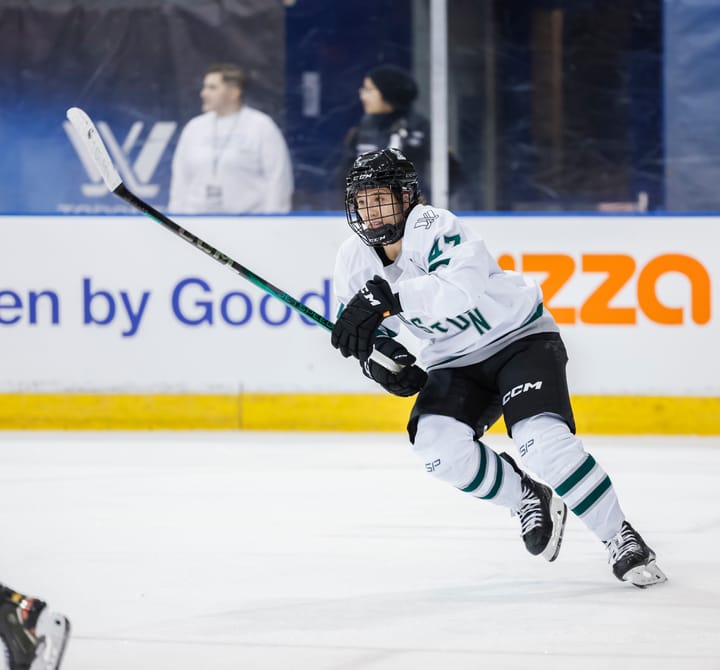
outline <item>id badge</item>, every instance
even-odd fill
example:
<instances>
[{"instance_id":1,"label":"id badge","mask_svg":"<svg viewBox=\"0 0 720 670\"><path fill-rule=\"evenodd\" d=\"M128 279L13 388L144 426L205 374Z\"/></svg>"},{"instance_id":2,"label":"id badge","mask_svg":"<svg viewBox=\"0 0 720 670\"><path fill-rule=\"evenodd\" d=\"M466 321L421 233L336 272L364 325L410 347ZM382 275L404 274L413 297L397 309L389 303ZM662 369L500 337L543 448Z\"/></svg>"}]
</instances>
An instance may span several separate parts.
<instances>
[{"instance_id":1,"label":"id badge","mask_svg":"<svg viewBox=\"0 0 720 670\"><path fill-rule=\"evenodd\" d=\"M219 184L213 183L206 184L206 204L208 212L218 212L222 211L222 188Z\"/></svg>"}]
</instances>

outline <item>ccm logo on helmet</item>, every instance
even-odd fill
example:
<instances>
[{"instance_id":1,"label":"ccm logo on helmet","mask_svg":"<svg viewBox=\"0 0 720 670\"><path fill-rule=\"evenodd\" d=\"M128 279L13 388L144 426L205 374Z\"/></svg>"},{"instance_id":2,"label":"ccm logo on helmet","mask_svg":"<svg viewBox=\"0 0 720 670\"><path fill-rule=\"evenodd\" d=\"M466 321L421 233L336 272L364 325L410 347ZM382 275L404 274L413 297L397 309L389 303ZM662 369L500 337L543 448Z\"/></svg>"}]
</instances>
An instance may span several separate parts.
<instances>
[{"instance_id":1,"label":"ccm logo on helmet","mask_svg":"<svg viewBox=\"0 0 720 670\"><path fill-rule=\"evenodd\" d=\"M540 390L542 387L542 381L537 381L533 383L529 382L515 386L508 392L503 396L502 401L502 405L505 405L510 399L515 397L525 392L532 390Z\"/></svg>"}]
</instances>

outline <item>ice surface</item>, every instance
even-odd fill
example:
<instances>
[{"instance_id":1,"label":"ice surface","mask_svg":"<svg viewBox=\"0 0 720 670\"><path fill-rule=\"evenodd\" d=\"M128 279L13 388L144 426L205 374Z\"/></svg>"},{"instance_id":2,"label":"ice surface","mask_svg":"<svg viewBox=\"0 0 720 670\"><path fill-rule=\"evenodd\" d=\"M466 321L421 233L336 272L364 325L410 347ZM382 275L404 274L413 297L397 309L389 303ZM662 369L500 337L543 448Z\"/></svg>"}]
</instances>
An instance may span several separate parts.
<instances>
[{"instance_id":1,"label":"ice surface","mask_svg":"<svg viewBox=\"0 0 720 670\"><path fill-rule=\"evenodd\" d=\"M0 519L3 541L0 581L41 597L72 618L73 633L62 670L193 669L418 670L444 668L583 670L720 669L720 504L718 500L720 438L662 437L585 438L585 444L611 475L629 519L656 551L670 582L644 591L616 581L610 572L604 548L575 517L569 519L561 555L553 565L527 554L519 537L519 523L505 510L471 498L431 478L410 452L403 435L306 433L0 433L0 481L6 504ZM516 453L506 437L490 437L489 445Z\"/></svg>"}]
</instances>

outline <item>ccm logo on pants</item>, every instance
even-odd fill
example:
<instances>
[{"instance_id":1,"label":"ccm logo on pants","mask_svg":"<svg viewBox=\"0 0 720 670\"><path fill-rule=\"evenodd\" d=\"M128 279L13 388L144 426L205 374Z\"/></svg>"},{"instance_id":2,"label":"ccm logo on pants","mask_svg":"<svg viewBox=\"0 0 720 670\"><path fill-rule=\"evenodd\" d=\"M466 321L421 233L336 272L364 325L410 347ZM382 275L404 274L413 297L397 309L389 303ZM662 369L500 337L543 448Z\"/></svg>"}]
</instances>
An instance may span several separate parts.
<instances>
[{"instance_id":1,"label":"ccm logo on pants","mask_svg":"<svg viewBox=\"0 0 720 670\"><path fill-rule=\"evenodd\" d=\"M527 383L518 385L514 387L502 397L502 402L503 407L511 399L525 392L532 390L540 390L542 387L542 381L537 381L533 383L527 382Z\"/></svg>"}]
</instances>

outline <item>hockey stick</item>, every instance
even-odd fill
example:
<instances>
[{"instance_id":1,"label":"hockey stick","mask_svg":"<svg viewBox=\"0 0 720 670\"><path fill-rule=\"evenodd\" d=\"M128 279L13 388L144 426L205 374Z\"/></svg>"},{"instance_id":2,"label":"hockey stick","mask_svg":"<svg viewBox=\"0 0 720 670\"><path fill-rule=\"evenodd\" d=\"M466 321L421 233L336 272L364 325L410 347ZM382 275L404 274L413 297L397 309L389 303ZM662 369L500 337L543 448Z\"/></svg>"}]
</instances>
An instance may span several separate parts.
<instances>
[{"instance_id":1,"label":"hockey stick","mask_svg":"<svg viewBox=\"0 0 720 670\"><path fill-rule=\"evenodd\" d=\"M99 171L107 187L111 192L187 242L249 281L263 291L280 300L293 309L327 330L331 332L335 324L286 293L178 224L132 193L124 184L92 120L82 109L74 107L67 110L67 118L77 133L81 143L88 152ZM375 349L370 358L391 372L399 372L403 367Z\"/></svg>"}]
</instances>

